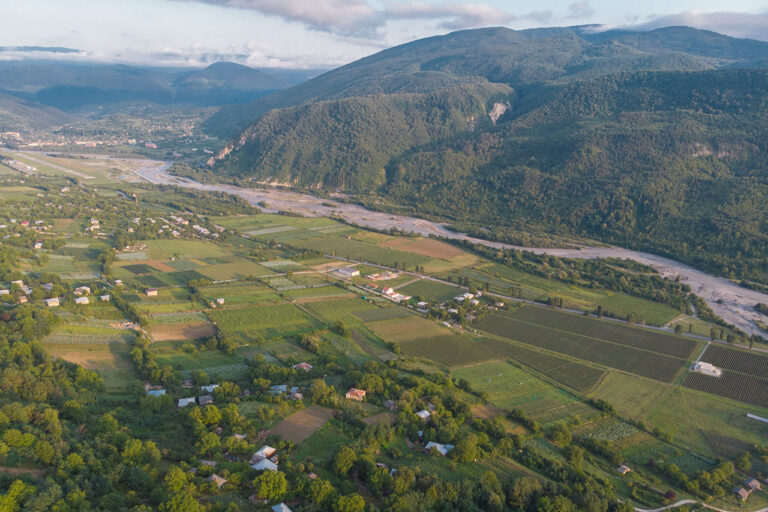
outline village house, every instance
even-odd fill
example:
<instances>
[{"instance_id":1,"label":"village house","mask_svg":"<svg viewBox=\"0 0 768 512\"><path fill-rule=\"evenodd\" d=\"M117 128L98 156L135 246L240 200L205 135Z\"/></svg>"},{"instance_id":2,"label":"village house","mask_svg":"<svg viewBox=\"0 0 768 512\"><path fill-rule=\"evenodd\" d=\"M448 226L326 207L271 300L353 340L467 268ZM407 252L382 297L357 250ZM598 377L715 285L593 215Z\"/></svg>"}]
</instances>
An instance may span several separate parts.
<instances>
[{"instance_id":1,"label":"village house","mask_svg":"<svg viewBox=\"0 0 768 512\"><path fill-rule=\"evenodd\" d=\"M7 289L4 289L0 290L0 296L7 295L11 294L9 293L11 292Z\"/></svg>"},{"instance_id":2,"label":"village house","mask_svg":"<svg viewBox=\"0 0 768 512\"><path fill-rule=\"evenodd\" d=\"M750 479L745 482L745 486L746 488L750 493L757 490L760 490L761 486L759 481L757 479L751 478L753 479Z\"/></svg>"},{"instance_id":3,"label":"village house","mask_svg":"<svg viewBox=\"0 0 768 512\"><path fill-rule=\"evenodd\" d=\"M200 388L201 390L207 393L212 393L215 389L219 387L219 384L212 384L210 385L201 386Z\"/></svg>"},{"instance_id":4,"label":"village house","mask_svg":"<svg viewBox=\"0 0 768 512\"><path fill-rule=\"evenodd\" d=\"M632 469L625 465L621 465L617 468L617 472L622 475L624 475L628 474L631 470Z\"/></svg>"},{"instance_id":5,"label":"village house","mask_svg":"<svg viewBox=\"0 0 768 512\"><path fill-rule=\"evenodd\" d=\"M207 481L211 481L215 483L219 489L225 484L226 484L227 480L215 474L212 474L211 476L207 478Z\"/></svg>"},{"instance_id":6,"label":"village house","mask_svg":"<svg viewBox=\"0 0 768 512\"><path fill-rule=\"evenodd\" d=\"M149 296L158 296L158 289L156 288L149 288L147 289L146 290L146 295Z\"/></svg>"},{"instance_id":7,"label":"village house","mask_svg":"<svg viewBox=\"0 0 768 512\"><path fill-rule=\"evenodd\" d=\"M425 451L430 454L431 448L435 448L440 455L446 456L448 452L452 450L454 446L450 444L445 444L437 443L430 441L425 447Z\"/></svg>"},{"instance_id":8,"label":"village house","mask_svg":"<svg viewBox=\"0 0 768 512\"><path fill-rule=\"evenodd\" d=\"M45 303L47 307L57 307L61 304L59 298L50 298L48 299L44 299L44 303Z\"/></svg>"},{"instance_id":9,"label":"village house","mask_svg":"<svg viewBox=\"0 0 768 512\"><path fill-rule=\"evenodd\" d=\"M197 398L199 406L202 406L214 404L214 397L211 395L203 395Z\"/></svg>"},{"instance_id":10,"label":"village house","mask_svg":"<svg viewBox=\"0 0 768 512\"><path fill-rule=\"evenodd\" d=\"M124 282L120 279L116 279L114 282L114 285L117 286L121 286L123 283Z\"/></svg>"},{"instance_id":11,"label":"village house","mask_svg":"<svg viewBox=\"0 0 768 512\"><path fill-rule=\"evenodd\" d=\"M20 304L24 304L28 302L28 300L26 296L23 295L18 298L18 303Z\"/></svg>"},{"instance_id":12,"label":"village house","mask_svg":"<svg viewBox=\"0 0 768 512\"><path fill-rule=\"evenodd\" d=\"M383 404L383 407L392 411L394 411L397 407L397 403L392 400L387 399Z\"/></svg>"},{"instance_id":13,"label":"village house","mask_svg":"<svg viewBox=\"0 0 768 512\"><path fill-rule=\"evenodd\" d=\"M272 506L272 511L275 512L292 512L290 508L284 503L279 503L279 504Z\"/></svg>"},{"instance_id":14,"label":"village house","mask_svg":"<svg viewBox=\"0 0 768 512\"><path fill-rule=\"evenodd\" d=\"M345 398L361 402L363 401L366 395L366 391L354 388L350 388L348 392L345 394Z\"/></svg>"},{"instance_id":15,"label":"village house","mask_svg":"<svg viewBox=\"0 0 768 512\"><path fill-rule=\"evenodd\" d=\"M251 495L250 495L248 499L249 502L255 505L266 505L268 502L268 500L262 497L255 493Z\"/></svg>"},{"instance_id":16,"label":"village house","mask_svg":"<svg viewBox=\"0 0 768 512\"><path fill-rule=\"evenodd\" d=\"M225 299L223 298L217 298L215 302L216 302L217 305L221 305L225 304Z\"/></svg>"},{"instance_id":17,"label":"village house","mask_svg":"<svg viewBox=\"0 0 768 512\"><path fill-rule=\"evenodd\" d=\"M294 369L300 369L306 372L308 372L312 370L312 365L306 362L302 362L294 365L293 366Z\"/></svg>"},{"instance_id":18,"label":"village house","mask_svg":"<svg viewBox=\"0 0 768 512\"><path fill-rule=\"evenodd\" d=\"M191 405L195 405L196 401L197 400L193 397L189 398L184 398L178 399L177 406L178 408L185 407Z\"/></svg>"},{"instance_id":19,"label":"village house","mask_svg":"<svg viewBox=\"0 0 768 512\"><path fill-rule=\"evenodd\" d=\"M425 422L429 421L431 414L432 413L426 410L422 410L418 412L415 414L424 422Z\"/></svg>"},{"instance_id":20,"label":"village house","mask_svg":"<svg viewBox=\"0 0 768 512\"><path fill-rule=\"evenodd\" d=\"M44 290L48 291L52 291L54 286L53 283L46 283L42 285Z\"/></svg>"},{"instance_id":21,"label":"village house","mask_svg":"<svg viewBox=\"0 0 768 512\"><path fill-rule=\"evenodd\" d=\"M149 389L151 390L147 390L147 395L150 396L156 397L163 396L167 393L165 389Z\"/></svg>"},{"instance_id":22,"label":"village house","mask_svg":"<svg viewBox=\"0 0 768 512\"><path fill-rule=\"evenodd\" d=\"M91 291L90 287L86 286L81 286L76 288L75 288L73 293L78 296L87 295L91 293Z\"/></svg>"},{"instance_id":23,"label":"village house","mask_svg":"<svg viewBox=\"0 0 768 512\"><path fill-rule=\"evenodd\" d=\"M107 294L105 295L101 295L100 298L101 301L109 302L111 298L111 296Z\"/></svg>"},{"instance_id":24,"label":"village house","mask_svg":"<svg viewBox=\"0 0 768 512\"><path fill-rule=\"evenodd\" d=\"M24 286L24 282L21 280L15 280L11 282L12 286L14 284L18 285L18 286L23 288Z\"/></svg>"},{"instance_id":25,"label":"village house","mask_svg":"<svg viewBox=\"0 0 768 512\"><path fill-rule=\"evenodd\" d=\"M276 453L276 449L268 445L265 445L253 454L250 460L253 463L264 459L268 459Z\"/></svg>"},{"instance_id":26,"label":"village house","mask_svg":"<svg viewBox=\"0 0 768 512\"><path fill-rule=\"evenodd\" d=\"M89 300L88 297L76 297L75 300L75 304L81 305L85 305L89 304Z\"/></svg>"},{"instance_id":27,"label":"village house","mask_svg":"<svg viewBox=\"0 0 768 512\"><path fill-rule=\"evenodd\" d=\"M44 244L40 241L36 241L34 245L34 249L42 249L43 245Z\"/></svg>"},{"instance_id":28,"label":"village house","mask_svg":"<svg viewBox=\"0 0 768 512\"><path fill-rule=\"evenodd\" d=\"M201 460L203 459L199 460L200 464L215 469L218 467L218 463L214 461L208 460Z\"/></svg>"},{"instance_id":29,"label":"village house","mask_svg":"<svg viewBox=\"0 0 768 512\"><path fill-rule=\"evenodd\" d=\"M741 487L737 488L733 491L742 501L746 501L750 494L745 488Z\"/></svg>"}]
</instances>

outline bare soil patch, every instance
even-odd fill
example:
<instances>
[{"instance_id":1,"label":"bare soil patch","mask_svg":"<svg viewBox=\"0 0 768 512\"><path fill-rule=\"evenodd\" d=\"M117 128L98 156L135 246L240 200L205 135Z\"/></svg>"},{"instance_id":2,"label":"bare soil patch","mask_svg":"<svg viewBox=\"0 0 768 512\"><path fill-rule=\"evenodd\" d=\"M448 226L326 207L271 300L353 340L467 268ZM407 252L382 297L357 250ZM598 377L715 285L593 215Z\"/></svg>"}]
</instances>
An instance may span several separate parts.
<instances>
[{"instance_id":1,"label":"bare soil patch","mask_svg":"<svg viewBox=\"0 0 768 512\"><path fill-rule=\"evenodd\" d=\"M356 294L350 293L348 294L340 294L324 296L306 297L295 299L295 303L303 303L326 302L334 300L343 299L352 299L358 297Z\"/></svg>"},{"instance_id":2,"label":"bare soil patch","mask_svg":"<svg viewBox=\"0 0 768 512\"><path fill-rule=\"evenodd\" d=\"M215 335L215 327L209 323L205 322L196 322L191 323L160 325L153 327L151 331L152 337L155 341L192 340Z\"/></svg>"},{"instance_id":3,"label":"bare soil patch","mask_svg":"<svg viewBox=\"0 0 768 512\"><path fill-rule=\"evenodd\" d=\"M286 418L271 429L272 434L280 435L282 439L291 441L296 444L303 441L323 426L334 414L333 410L313 405Z\"/></svg>"},{"instance_id":4,"label":"bare soil patch","mask_svg":"<svg viewBox=\"0 0 768 512\"><path fill-rule=\"evenodd\" d=\"M363 422L369 425L374 425L381 424L390 425L393 423L395 416L393 413L384 411L380 413L363 419Z\"/></svg>"},{"instance_id":5,"label":"bare soil patch","mask_svg":"<svg viewBox=\"0 0 768 512\"><path fill-rule=\"evenodd\" d=\"M41 478L45 473L44 469L34 468L12 467L8 467L0 466L0 472L11 475L18 476L22 475L27 474L31 475L36 478Z\"/></svg>"},{"instance_id":6,"label":"bare soil patch","mask_svg":"<svg viewBox=\"0 0 768 512\"><path fill-rule=\"evenodd\" d=\"M175 272L178 270L168 265L165 261L159 260L146 260L148 261L137 262L139 263L143 263L152 267L159 271L164 272Z\"/></svg>"},{"instance_id":7,"label":"bare soil patch","mask_svg":"<svg viewBox=\"0 0 768 512\"><path fill-rule=\"evenodd\" d=\"M401 250L439 259L449 259L462 254L462 250L450 244L437 240L426 238L420 238L408 244L404 245L399 248Z\"/></svg>"},{"instance_id":8,"label":"bare soil patch","mask_svg":"<svg viewBox=\"0 0 768 512\"><path fill-rule=\"evenodd\" d=\"M88 369L99 370L133 369L133 366L124 353L115 353L102 350L100 351L76 351L58 352L54 351L52 355L73 363L78 364Z\"/></svg>"}]
</instances>

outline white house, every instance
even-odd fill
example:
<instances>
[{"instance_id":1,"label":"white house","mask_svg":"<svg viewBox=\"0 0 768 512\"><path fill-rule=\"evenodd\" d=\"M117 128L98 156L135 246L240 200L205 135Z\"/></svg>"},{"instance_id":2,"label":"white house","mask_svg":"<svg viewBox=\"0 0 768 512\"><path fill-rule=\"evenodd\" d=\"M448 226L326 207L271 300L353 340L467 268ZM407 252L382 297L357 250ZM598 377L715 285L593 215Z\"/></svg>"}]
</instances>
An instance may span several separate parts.
<instances>
[{"instance_id":1,"label":"white house","mask_svg":"<svg viewBox=\"0 0 768 512\"><path fill-rule=\"evenodd\" d=\"M78 304L85 305L89 304L89 300L88 297L79 297L75 298L75 303Z\"/></svg>"},{"instance_id":2,"label":"white house","mask_svg":"<svg viewBox=\"0 0 768 512\"><path fill-rule=\"evenodd\" d=\"M278 471L278 465L268 459L263 459L253 464L251 464L251 468L257 471L266 471L264 470L273 471Z\"/></svg>"},{"instance_id":3,"label":"white house","mask_svg":"<svg viewBox=\"0 0 768 512\"><path fill-rule=\"evenodd\" d=\"M692 368L694 372L702 373L702 374L715 377L720 377L722 374L722 370L709 363L699 361L694 364Z\"/></svg>"},{"instance_id":4,"label":"white house","mask_svg":"<svg viewBox=\"0 0 768 512\"><path fill-rule=\"evenodd\" d=\"M1 290L0 291L0 296L7 295L9 295L10 291L7 289L3 289Z\"/></svg>"},{"instance_id":5,"label":"white house","mask_svg":"<svg viewBox=\"0 0 768 512\"><path fill-rule=\"evenodd\" d=\"M214 391L215 389L219 387L219 384L210 384L212 385L201 386L201 388L200 389L205 392L210 393Z\"/></svg>"},{"instance_id":6,"label":"white house","mask_svg":"<svg viewBox=\"0 0 768 512\"><path fill-rule=\"evenodd\" d=\"M292 512L290 508L284 503L279 503L279 504L272 506L271 509L274 512Z\"/></svg>"},{"instance_id":7,"label":"white house","mask_svg":"<svg viewBox=\"0 0 768 512\"><path fill-rule=\"evenodd\" d=\"M196 401L195 397L190 397L192 398L182 398L178 400L177 405L179 408L184 407L191 405L195 405Z\"/></svg>"},{"instance_id":8,"label":"white house","mask_svg":"<svg viewBox=\"0 0 768 512\"><path fill-rule=\"evenodd\" d=\"M120 279L116 279L114 282L114 285L117 286L121 286L123 283L124 282Z\"/></svg>"},{"instance_id":9,"label":"white house","mask_svg":"<svg viewBox=\"0 0 768 512\"><path fill-rule=\"evenodd\" d=\"M149 296L158 296L158 289L156 288L149 288L147 289L146 290L146 295Z\"/></svg>"},{"instance_id":10,"label":"white house","mask_svg":"<svg viewBox=\"0 0 768 512\"><path fill-rule=\"evenodd\" d=\"M100 298L101 301L106 301L106 302L110 301L111 298L110 295L106 294L108 295L101 295Z\"/></svg>"},{"instance_id":11,"label":"white house","mask_svg":"<svg viewBox=\"0 0 768 512\"><path fill-rule=\"evenodd\" d=\"M60 305L60 301L59 298L50 298L48 299L44 299L44 303L45 303L47 307L56 307Z\"/></svg>"},{"instance_id":12,"label":"white house","mask_svg":"<svg viewBox=\"0 0 768 512\"><path fill-rule=\"evenodd\" d=\"M81 286L76 288L75 287L74 294L77 295L87 295L91 293L91 291L90 287L86 286Z\"/></svg>"},{"instance_id":13,"label":"white house","mask_svg":"<svg viewBox=\"0 0 768 512\"><path fill-rule=\"evenodd\" d=\"M351 267L344 267L336 270L336 272L340 277L349 278L361 275L358 269Z\"/></svg>"},{"instance_id":14,"label":"white house","mask_svg":"<svg viewBox=\"0 0 768 512\"><path fill-rule=\"evenodd\" d=\"M271 446L265 445L253 454L251 458L251 462L256 462L264 459L268 459L274 455L277 450Z\"/></svg>"},{"instance_id":15,"label":"white house","mask_svg":"<svg viewBox=\"0 0 768 512\"><path fill-rule=\"evenodd\" d=\"M442 456L446 456L448 452L454 448L454 446L450 444L446 444L436 443L431 441L425 446L425 450L428 452L434 447Z\"/></svg>"},{"instance_id":16,"label":"white house","mask_svg":"<svg viewBox=\"0 0 768 512\"><path fill-rule=\"evenodd\" d=\"M219 305L223 305L225 303L225 299L223 298L217 298L216 300L216 304Z\"/></svg>"},{"instance_id":17,"label":"white house","mask_svg":"<svg viewBox=\"0 0 768 512\"><path fill-rule=\"evenodd\" d=\"M156 397L163 396L167 393L165 389L153 389L147 391L147 395Z\"/></svg>"},{"instance_id":18,"label":"white house","mask_svg":"<svg viewBox=\"0 0 768 512\"><path fill-rule=\"evenodd\" d=\"M425 422L428 421L431 415L430 411L424 410L422 410L416 413L416 414L421 420Z\"/></svg>"}]
</instances>

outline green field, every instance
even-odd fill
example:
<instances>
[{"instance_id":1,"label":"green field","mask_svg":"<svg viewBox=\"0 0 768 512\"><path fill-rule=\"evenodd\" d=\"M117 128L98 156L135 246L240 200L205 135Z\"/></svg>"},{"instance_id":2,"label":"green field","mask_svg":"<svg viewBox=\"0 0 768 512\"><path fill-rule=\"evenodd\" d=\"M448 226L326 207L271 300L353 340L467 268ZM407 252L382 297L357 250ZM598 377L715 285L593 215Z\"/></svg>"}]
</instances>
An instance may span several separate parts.
<instances>
[{"instance_id":1,"label":"green field","mask_svg":"<svg viewBox=\"0 0 768 512\"><path fill-rule=\"evenodd\" d=\"M456 366L469 364L477 362L503 358L509 356L511 348L509 344L489 338L472 338L468 336L453 334L446 334L422 338L400 344L401 352L408 356L428 359L447 366Z\"/></svg>"},{"instance_id":2,"label":"green field","mask_svg":"<svg viewBox=\"0 0 768 512\"><path fill-rule=\"evenodd\" d=\"M459 288L430 280L423 279L415 283L403 287L397 290L401 293L415 297L419 297L423 300L430 302L436 302L438 303L446 301L459 294L461 290Z\"/></svg>"},{"instance_id":3,"label":"green field","mask_svg":"<svg viewBox=\"0 0 768 512\"><path fill-rule=\"evenodd\" d=\"M277 304L279 305L246 308L213 310L208 313L219 329L232 339L239 342L248 343L258 336L268 339L278 337L290 336L297 333L316 329L322 326L316 321L291 304Z\"/></svg>"}]
</instances>

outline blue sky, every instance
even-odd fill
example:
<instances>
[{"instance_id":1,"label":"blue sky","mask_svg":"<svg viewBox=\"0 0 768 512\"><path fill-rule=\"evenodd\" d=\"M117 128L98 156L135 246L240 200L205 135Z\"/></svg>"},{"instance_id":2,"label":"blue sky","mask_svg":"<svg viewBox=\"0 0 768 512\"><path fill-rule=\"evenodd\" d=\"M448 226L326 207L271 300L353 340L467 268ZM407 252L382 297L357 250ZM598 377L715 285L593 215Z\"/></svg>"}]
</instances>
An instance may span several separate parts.
<instances>
[{"instance_id":1,"label":"blue sky","mask_svg":"<svg viewBox=\"0 0 768 512\"><path fill-rule=\"evenodd\" d=\"M464 28L503 26L516 29L546 26L597 24L610 27L649 29L673 25L687 25L737 36L768 40L768 0L731 0L727 3L711 0L652 0L634 1L608 0L506 0L449 1L429 0L0 0L0 46L57 46L78 49L80 53L67 55L69 59L177 66L200 66L224 59L259 67L296 67L307 68L336 66L403 42ZM0 59L56 56L40 52L28 52L5 48L0 54Z\"/></svg>"}]
</instances>

